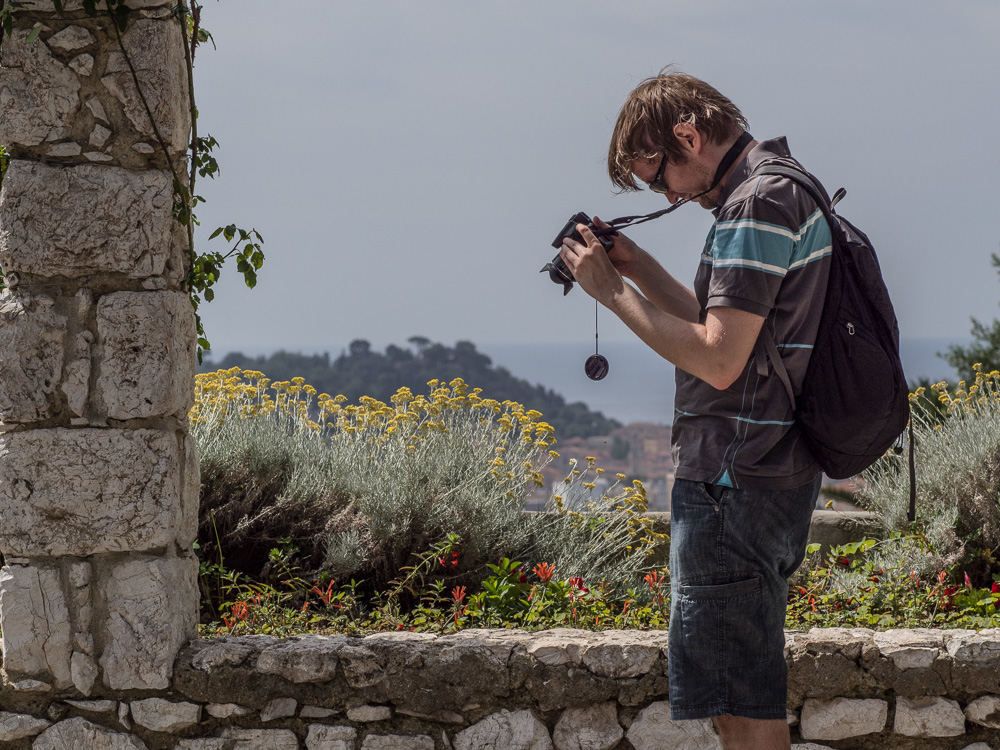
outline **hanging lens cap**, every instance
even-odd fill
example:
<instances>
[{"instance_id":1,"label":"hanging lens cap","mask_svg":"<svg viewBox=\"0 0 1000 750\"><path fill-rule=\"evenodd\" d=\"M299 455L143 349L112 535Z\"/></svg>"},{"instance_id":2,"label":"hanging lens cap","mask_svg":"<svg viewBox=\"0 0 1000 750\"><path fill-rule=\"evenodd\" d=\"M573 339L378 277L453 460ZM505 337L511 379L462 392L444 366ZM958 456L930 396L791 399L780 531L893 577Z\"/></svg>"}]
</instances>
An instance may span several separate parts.
<instances>
[{"instance_id":1,"label":"hanging lens cap","mask_svg":"<svg viewBox=\"0 0 1000 750\"><path fill-rule=\"evenodd\" d=\"M588 378L595 381L599 381L606 377L609 371L609 364L607 359L603 355L596 354L591 356L586 360L585 367L585 372Z\"/></svg>"}]
</instances>

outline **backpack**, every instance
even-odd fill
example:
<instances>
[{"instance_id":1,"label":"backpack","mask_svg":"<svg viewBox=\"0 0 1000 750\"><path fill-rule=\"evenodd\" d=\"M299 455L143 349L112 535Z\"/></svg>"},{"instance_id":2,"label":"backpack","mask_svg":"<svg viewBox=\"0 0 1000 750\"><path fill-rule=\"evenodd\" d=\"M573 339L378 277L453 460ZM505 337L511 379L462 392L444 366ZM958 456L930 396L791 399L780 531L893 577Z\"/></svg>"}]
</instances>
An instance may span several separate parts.
<instances>
[{"instance_id":1,"label":"backpack","mask_svg":"<svg viewBox=\"0 0 1000 750\"><path fill-rule=\"evenodd\" d=\"M757 349L763 348L792 403L796 421L811 452L829 478L842 479L854 476L870 466L901 438L910 416L909 391L900 359L898 325L875 252L867 236L834 211L835 203L847 193L840 189L832 202L820 183L800 166L770 161L753 170L755 175L780 175L797 182L814 198L829 224L833 238L829 280L815 344L797 399L771 334L763 327ZM764 356L757 356L758 367L764 362Z\"/></svg>"}]
</instances>

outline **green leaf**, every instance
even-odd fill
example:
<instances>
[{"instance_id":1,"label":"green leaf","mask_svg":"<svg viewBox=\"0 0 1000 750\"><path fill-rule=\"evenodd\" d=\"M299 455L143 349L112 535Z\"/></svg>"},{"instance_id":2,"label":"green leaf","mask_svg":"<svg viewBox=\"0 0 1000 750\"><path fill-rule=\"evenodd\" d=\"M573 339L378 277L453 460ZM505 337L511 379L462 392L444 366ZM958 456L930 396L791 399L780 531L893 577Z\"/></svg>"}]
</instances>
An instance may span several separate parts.
<instances>
[{"instance_id":1,"label":"green leaf","mask_svg":"<svg viewBox=\"0 0 1000 750\"><path fill-rule=\"evenodd\" d=\"M64 13L63 4L62 0L53 0L54 7L58 15L62 16Z\"/></svg>"},{"instance_id":2,"label":"green leaf","mask_svg":"<svg viewBox=\"0 0 1000 750\"><path fill-rule=\"evenodd\" d=\"M810 555L814 554L820 550L821 546L819 543L812 543L807 545L806 550L806 554Z\"/></svg>"},{"instance_id":3,"label":"green leaf","mask_svg":"<svg viewBox=\"0 0 1000 750\"><path fill-rule=\"evenodd\" d=\"M204 293L204 297L206 302L211 302L214 298L214 290L207 288Z\"/></svg>"},{"instance_id":4,"label":"green leaf","mask_svg":"<svg viewBox=\"0 0 1000 750\"><path fill-rule=\"evenodd\" d=\"M224 228L222 227L218 227L212 234L209 239L210 240L214 239L224 232Z\"/></svg>"},{"instance_id":5,"label":"green leaf","mask_svg":"<svg viewBox=\"0 0 1000 750\"><path fill-rule=\"evenodd\" d=\"M30 44L36 41L40 35L43 29L43 26L40 21L39 23L36 23L32 30L29 34L26 39L26 43Z\"/></svg>"}]
</instances>

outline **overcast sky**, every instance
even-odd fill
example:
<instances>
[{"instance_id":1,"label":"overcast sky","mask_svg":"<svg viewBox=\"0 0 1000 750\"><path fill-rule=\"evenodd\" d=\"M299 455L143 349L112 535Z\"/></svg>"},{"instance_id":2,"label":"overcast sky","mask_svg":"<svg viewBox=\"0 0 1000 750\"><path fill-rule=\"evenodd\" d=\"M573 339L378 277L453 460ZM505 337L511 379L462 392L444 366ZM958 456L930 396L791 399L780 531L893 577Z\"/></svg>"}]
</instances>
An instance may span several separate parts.
<instances>
[{"instance_id":1,"label":"overcast sky","mask_svg":"<svg viewBox=\"0 0 1000 750\"><path fill-rule=\"evenodd\" d=\"M592 346L594 303L577 288L566 298L538 269L556 253L549 244L568 217L579 210L609 218L660 209L664 199L648 193L615 195L604 167L608 140L621 103L635 85L668 64L709 81L742 108L757 139L786 135L794 154L831 189L846 186L848 195L838 210L868 232L877 247L904 337L967 338L970 314L988 321L999 315L1000 285L988 257L1000 248L997 175L1000 164L1000 4L995 0L763 0L704 0L689 4L657 0L354 0L220 0L205 0L204 20L219 48L202 47L195 65L201 131L220 140L221 177L198 187L209 203L201 208L200 251L222 247L206 238L218 224L236 223L264 234L267 260L255 291L242 289L233 269L203 314L215 351L285 349L339 353L351 339L363 338L380 348L418 334L443 343L574 342ZM679 278L690 283L712 215L693 204L630 233ZM626 341L631 334L606 311L601 317L601 340Z\"/></svg>"}]
</instances>

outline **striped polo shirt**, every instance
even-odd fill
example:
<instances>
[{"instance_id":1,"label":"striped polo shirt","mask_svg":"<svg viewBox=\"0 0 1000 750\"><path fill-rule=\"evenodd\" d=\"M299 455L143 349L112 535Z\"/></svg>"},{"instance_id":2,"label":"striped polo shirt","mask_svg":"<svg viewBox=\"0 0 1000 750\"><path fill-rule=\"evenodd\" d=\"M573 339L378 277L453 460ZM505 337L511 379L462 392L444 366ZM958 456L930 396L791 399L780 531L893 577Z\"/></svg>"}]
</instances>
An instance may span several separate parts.
<instances>
[{"instance_id":1,"label":"striped polo shirt","mask_svg":"<svg viewBox=\"0 0 1000 750\"><path fill-rule=\"evenodd\" d=\"M764 317L796 393L798 393L815 341L828 279L832 239L829 227L816 202L796 183L782 176L752 176L753 170L764 161L776 159L792 160L784 137L761 142L737 165L725 184L714 224L708 236L694 284L704 324L708 308L719 306L736 308ZM672 451L676 477L737 488L790 489L812 480L821 471L802 440L786 390L770 366L762 377L752 354L738 379L728 388L720 391L677 367L675 409L672 431Z\"/></svg>"}]
</instances>

